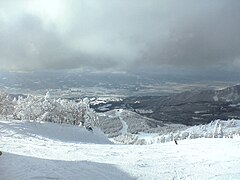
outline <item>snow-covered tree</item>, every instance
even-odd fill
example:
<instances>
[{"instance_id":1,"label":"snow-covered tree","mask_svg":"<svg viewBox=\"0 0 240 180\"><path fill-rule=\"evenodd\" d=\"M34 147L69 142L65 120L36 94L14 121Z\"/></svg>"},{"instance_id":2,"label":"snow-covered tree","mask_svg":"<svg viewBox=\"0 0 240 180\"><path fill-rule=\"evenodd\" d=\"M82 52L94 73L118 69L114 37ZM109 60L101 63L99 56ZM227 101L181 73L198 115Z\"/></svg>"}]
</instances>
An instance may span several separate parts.
<instances>
[{"instance_id":1,"label":"snow-covered tree","mask_svg":"<svg viewBox=\"0 0 240 180\"><path fill-rule=\"evenodd\" d=\"M217 134L218 134L218 138L223 138L222 124L220 122L219 124Z\"/></svg>"},{"instance_id":2,"label":"snow-covered tree","mask_svg":"<svg viewBox=\"0 0 240 180\"><path fill-rule=\"evenodd\" d=\"M30 95L25 98L19 97L16 101L16 99L12 100L8 100L7 95L4 95L0 103L5 104L5 106L0 106L6 109L10 109L5 107L7 106L12 107L10 114L11 113L14 119L23 120L23 119L28 120L46 121L50 122L59 123L66 123L76 125L84 124L88 126L98 126L99 122L96 114L94 110L89 107L89 100L86 98L78 102L70 100L64 99L58 99L52 98L48 91L45 96L34 96ZM3 109L0 113L4 114Z\"/></svg>"},{"instance_id":3,"label":"snow-covered tree","mask_svg":"<svg viewBox=\"0 0 240 180\"><path fill-rule=\"evenodd\" d=\"M10 114L11 116L14 110L14 103L13 101L8 94L4 92L0 92L0 113L3 117L7 118Z\"/></svg>"},{"instance_id":4,"label":"snow-covered tree","mask_svg":"<svg viewBox=\"0 0 240 180\"><path fill-rule=\"evenodd\" d=\"M217 121L219 120L215 121L214 130L213 128L213 133L212 137L214 138L218 137L218 129L219 121Z\"/></svg>"}]
</instances>

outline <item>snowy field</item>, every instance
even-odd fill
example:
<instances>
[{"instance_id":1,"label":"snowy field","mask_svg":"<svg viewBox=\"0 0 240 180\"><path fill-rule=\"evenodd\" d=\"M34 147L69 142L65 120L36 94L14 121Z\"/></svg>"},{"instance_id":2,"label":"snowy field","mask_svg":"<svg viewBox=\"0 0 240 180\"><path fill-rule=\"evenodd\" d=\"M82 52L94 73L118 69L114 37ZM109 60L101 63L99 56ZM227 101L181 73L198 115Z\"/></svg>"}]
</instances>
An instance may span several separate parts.
<instances>
[{"instance_id":1,"label":"snowy field","mask_svg":"<svg viewBox=\"0 0 240 180\"><path fill-rule=\"evenodd\" d=\"M49 179L81 180L90 179L96 179L101 180L110 179L114 180L118 179L122 180L133 179L145 180L158 179L240 179L240 137L228 138L208 138L188 139L179 141L177 146L173 142L157 143L149 145L120 145L112 144L101 131L96 130L92 133L82 128L74 126L48 123L42 123L23 121L8 121L0 120L0 150L4 153L0 157L0 180L7 180Z\"/></svg>"}]
</instances>

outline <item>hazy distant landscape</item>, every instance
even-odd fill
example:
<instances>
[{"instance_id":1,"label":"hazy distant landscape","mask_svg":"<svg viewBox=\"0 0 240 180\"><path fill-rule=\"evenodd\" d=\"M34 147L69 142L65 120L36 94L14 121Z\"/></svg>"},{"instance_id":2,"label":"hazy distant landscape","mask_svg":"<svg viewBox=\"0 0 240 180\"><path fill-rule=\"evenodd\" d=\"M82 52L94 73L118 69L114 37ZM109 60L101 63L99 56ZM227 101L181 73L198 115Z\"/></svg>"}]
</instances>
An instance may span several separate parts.
<instances>
[{"instance_id":1,"label":"hazy distant landscape","mask_svg":"<svg viewBox=\"0 0 240 180\"><path fill-rule=\"evenodd\" d=\"M234 106L240 102L235 102L233 98L227 99L233 92L238 98L240 86L235 86L237 82L236 76L228 76L227 71L222 79L221 76L214 77L214 74L210 80L211 75L206 77L198 75L192 75L179 73L166 74L156 71L152 72L111 72L105 73L79 72L56 71L36 72L9 72L1 73L0 82L1 90L11 94L16 97L21 96L27 96L28 94L44 96L46 92L50 92L51 96L55 98L62 98L76 101L86 97L91 99L90 104L93 109L97 112L105 112L116 109L124 109L132 111L144 116L163 122L190 125L206 124L213 120L218 119L226 120L233 118L240 118L238 105ZM222 91L226 91L222 98L214 99L216 95ZM230 88L234 86L233 90L227 90Z\"/></svg>"},{"instance_id":2,"label":"hazy distant landscape","mask_svg":"<svg viewBox=\"0 0 240 180\"><path fill-rule=\"evenodd\" d=\"M159 72L155 68L155 72L146 71L138 72L96 72L82 72L54 71L32 72L4 72L0 73L0 89L13 93L34 93L45 94L48 89L54 94L61 96L67 95L71 96L120 96L160 96L174 93L178 93L189 90L198 90L219 89L233 85L238 82L238 72L237 72L231 76L227 72L223 75L215 77L208 76L206 77L200 75L177 73L168 74Z\"/></svg>"}]
</instances>

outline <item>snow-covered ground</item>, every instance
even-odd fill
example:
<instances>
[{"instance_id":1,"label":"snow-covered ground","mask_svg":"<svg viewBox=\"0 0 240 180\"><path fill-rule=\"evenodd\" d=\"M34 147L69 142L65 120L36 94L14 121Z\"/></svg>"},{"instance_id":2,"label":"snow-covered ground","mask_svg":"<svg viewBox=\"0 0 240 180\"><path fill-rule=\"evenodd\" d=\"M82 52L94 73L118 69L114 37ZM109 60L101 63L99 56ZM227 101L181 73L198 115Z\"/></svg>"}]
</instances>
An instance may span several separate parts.
<instances>
[{"instance_id":1,"label":"snow-covered ground","mask_svg":"<svg viewBox=\"0 0 240 180\"><path fill-rule=\"evenodd\" d=\"M121 136L122 135L127 134L128 126L127 124L123 119L121 115L122 111L122 109L120 109L116 111L116 115L118 116L120 120L122 125L122 129L120 131Z\"/></svg>"},{"instance_id":2,"label":"snow-covered ground","mask_svg":"<svg viewBox=\"0 0 240 180\"><path fill-rule=\"evenodd\" d=\"M239 179L240 175L240 137L228 138L207 138L189 139L178 141L178 146L171 142L146 145L120 145L112 144L102 133L97 130L92 133L80 127L75 127L68 125L64 125L23 121L8 121L0 120L0 150L4 152L0 158L0 180L7 180L50 179L69 179L73 180L84 179L114 179L137 179L141 180L162 179Z\"/></svg>"}]
</instances>

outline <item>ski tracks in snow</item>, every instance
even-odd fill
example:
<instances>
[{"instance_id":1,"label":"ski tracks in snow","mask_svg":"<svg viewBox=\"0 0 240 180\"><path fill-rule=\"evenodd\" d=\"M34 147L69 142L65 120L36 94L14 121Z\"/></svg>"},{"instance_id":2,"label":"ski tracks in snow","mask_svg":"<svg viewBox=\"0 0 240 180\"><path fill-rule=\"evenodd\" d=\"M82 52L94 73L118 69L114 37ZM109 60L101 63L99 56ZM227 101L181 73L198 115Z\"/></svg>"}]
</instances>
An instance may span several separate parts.
<instances>
[{"instance_id":1,"label":"ski tracks in snow","mask_svg":"<svg viewBox=\"0 0 240 180\"><path fill-rule=\"evenodd\" d=\"M118 109L117 111L116 109L116 115L118 115L120 122L121 120L122 126L122 130L121 128L120 132L122 135L127 134L128 129L128 125L127 124L123 119L121 115L122 111L122 109Z\"/></svg>"}]
</instances>

